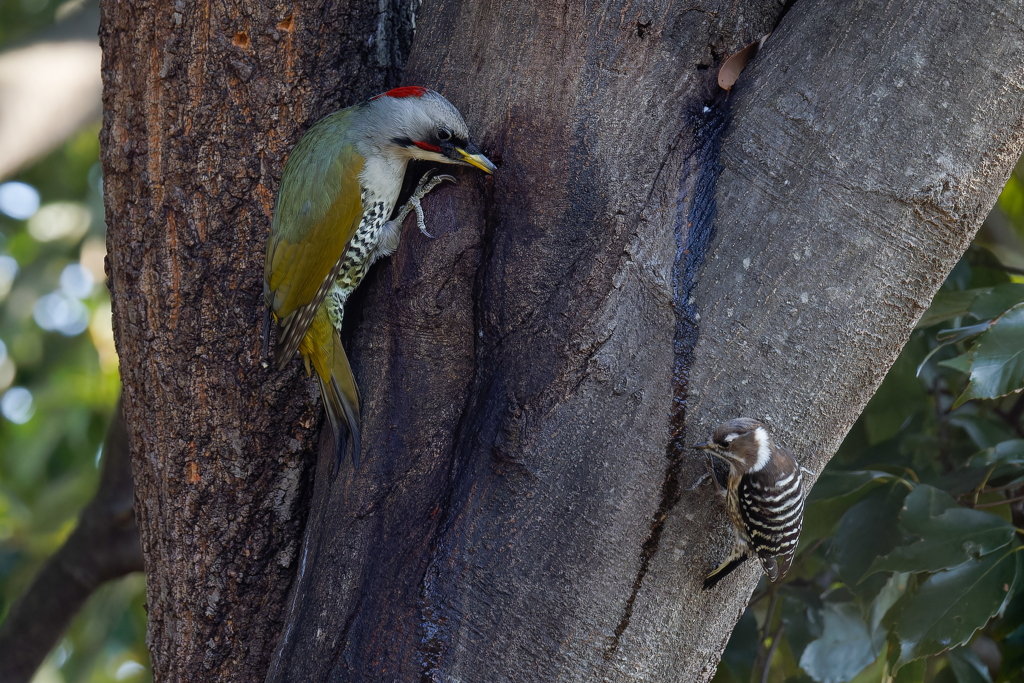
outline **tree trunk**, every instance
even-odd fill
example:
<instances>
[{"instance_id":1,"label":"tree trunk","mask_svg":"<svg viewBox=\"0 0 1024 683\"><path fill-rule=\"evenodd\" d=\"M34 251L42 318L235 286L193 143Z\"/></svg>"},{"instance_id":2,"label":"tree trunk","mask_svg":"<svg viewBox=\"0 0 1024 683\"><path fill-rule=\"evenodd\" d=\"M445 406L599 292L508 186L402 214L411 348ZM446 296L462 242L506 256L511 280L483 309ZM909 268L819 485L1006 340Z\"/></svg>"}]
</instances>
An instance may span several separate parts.
<instances>
[{"instance_id":1,"label":"tree trunk","mask_svg":"<svg viewBox=\"0 0 1024 683\"><path fill-rule=\"evenodd\" d=\"M261 368L262 277L265 241L278 180L286 155L304 130L323 115L395 84L411 39L411 1L345 0L207 3L102 0L100 37L103 49L104 123L101 137L108 230L108 271L138 503L136 509L148 578L149 644L157 681L253 681L263 677L282 624L284 602L293 577L306 513L321 410L298 362L282 374Z\"/></svg>"},{"instance_id":2,"label":"tree trunk","mask_svg":"<svg viewBox=\"0 0 1024 683\"><path fill-rule=\"evenodd\" d=\"M104 6L105 163L114 308L149 585L150 637L156 680L393 681L707 681L758 576L752 562L708 592L700 581L723 557L730 536L722 505L702 477L704 462L684 449L721 420L740 415L765 418L808 468L820 471L898 353L919 314L967 244L1021 151L1022 103L1018 55L1024 50L1019 2L797 3L787 15L775 0L678 6L663 0L602 6L436 0L423 7L404 82L434 86L457 105L499 170L492 180L461 172L459 186L436 191L425 202L434 241L409 230L398 253L376 270L349 308L350 352L363 395L364 464L330 481L330 453L322 448L313 490L309 458L320 411L296 361L285 374L261 369L259 320L263 245L281 164L299 132L327 111L383 88L388 76L367 54L366 36L378 35L374 8L296 4L255 9L239 3L176 10L142 2ZM776 29L730 98L714 85L720 57Z\"/></svg>"}]
</instances>

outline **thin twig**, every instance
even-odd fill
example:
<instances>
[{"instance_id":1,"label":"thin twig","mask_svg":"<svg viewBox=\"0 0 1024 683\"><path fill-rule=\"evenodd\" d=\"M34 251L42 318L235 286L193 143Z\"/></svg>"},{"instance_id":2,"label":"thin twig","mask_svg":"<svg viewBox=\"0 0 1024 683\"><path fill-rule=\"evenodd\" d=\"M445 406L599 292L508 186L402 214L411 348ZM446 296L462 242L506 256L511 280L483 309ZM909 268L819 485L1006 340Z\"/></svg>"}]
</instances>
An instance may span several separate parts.
<instances>
[{"instance_id":1,"label":"thin twig","mask_svg":"<svg viewBox=\"0 0 1024 683\"><path fill-rule=\"evenodd\" d=\"M995 464L989 468L989 469L984 478L974 492L974 496L973 500L972 505L976 507L978 503L978 498L981 492L985 487L989 479L996 469Z\"/></svg>"},{"instance_id":2,"label":"thin twig","mask_svg":"<svg viewBox=\"0 0 1024 683\"><path fill-rule=\"evenodd\" d=\"M769 632L774 616L775 609L778 601L778 594L775 584L770 584L768 588L770 599L763 626L761 630L758 646L758 651L755 663L755 667L752 673L756 672L758 663L763 662L763 657L770 656L766 652L765 644L769 636Z\"/></svg>"},{"instance_id":3,"label":"thin twig","mask_svg":"<svg viewBox=\"0 0 1024 683\"><path fill-rule=\"evenodd\" d=\"M1004 499L1005 500L988 503L977 504L972 507L975 509L988 508L1011 503L1024 500L1024 495L1015 497Z\"/></svg>"},{"instance_id":4,"label":"thin twig","mask_svg":"<svg viewBox=\"0 0 1024 683\"><path fill-rule=\"evenodd\" d=\"M762 671L761 683L767 683L770 670L770 665L781 638L785 625L781 620L779 625L772 637L772 644L767 654Z\"/></svg>"},{"instance_id":5,"label":"thin twig","mask_svg":"<svg viewBox=\"0 0 1024 683\"><path fill-rule=\"evenodd\" d=\"M994 487L986 487L979 492L982 494L994 493L1011 489L1017 489L1024 486L1024 482L1018 481L1010 484ZM970 493L961 494L957 497L962 498L969 495L974 492L968 492Z\"/></svg>"}]
</instances>

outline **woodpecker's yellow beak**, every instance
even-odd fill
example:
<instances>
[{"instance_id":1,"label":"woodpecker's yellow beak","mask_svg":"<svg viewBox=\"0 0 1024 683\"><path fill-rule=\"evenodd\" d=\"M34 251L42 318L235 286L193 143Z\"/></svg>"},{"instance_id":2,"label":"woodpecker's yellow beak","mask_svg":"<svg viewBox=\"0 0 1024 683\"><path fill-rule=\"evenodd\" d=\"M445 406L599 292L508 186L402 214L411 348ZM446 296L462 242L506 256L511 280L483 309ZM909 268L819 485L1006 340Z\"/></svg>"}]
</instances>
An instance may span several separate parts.
<instances>
[{"instance_id":1,"label":"woodpecker's yellow beak","mask_svg":"<svg viewBox=\"0 0 1024 683\"><path fill-rule=\"evenodd\" d=\"M459 147L454 148L457 154L458 160L475 167L491 175L497 168L490 160L476 149L474 145L470 144L468 151Z\"/></svg>"},{"instance_id":2,"label":"woodpecker's yellow beak","mask_svg":"<svg viewBox=\"0 0 1024 683\"><path fill-rule=\"evenodd\" d=\"M707 442L702 442L704 443L695 444L690 448L696 449L707 450L711 448L711 444Z\"/></svg>"}]
</instances>

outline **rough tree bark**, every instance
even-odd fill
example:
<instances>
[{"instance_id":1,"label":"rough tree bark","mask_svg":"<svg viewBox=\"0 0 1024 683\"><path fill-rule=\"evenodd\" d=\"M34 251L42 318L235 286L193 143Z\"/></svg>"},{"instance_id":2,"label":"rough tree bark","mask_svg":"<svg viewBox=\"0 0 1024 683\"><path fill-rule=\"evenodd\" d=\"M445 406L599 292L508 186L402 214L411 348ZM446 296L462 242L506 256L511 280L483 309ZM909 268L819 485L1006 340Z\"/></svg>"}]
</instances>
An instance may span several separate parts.
<instances>
[{"instance_id":1,"label":"rough tree bark","mask_svg":"<svg viewBox=\"0 0 1024 683\"><path fill-rule=\"evenodd\" d=\"M280 629L284 601L294 573L312 473L309 457L317 442L320 409L298 365L281 374L261 368L259 328L264 245L278 180L287 152L307 126L329 112L395 84L411 38L411 2L305 0L300 3L101 1L100 41L103 48L104 118L101 141L108 229L108 271L137 496L136 510L147 569L150 653L157 680L256 681L265 670Z\"/></svg>"},{"instance_id":2,"label":"rough tree bark","mask_svg":"<svg viewBox=\"0 0 1024 683\"><path fill-rule=\"evenodd\" d=\"M797 2L785 16L779 2L615 2L601 6L466 0L435 0L424 5L404 82L434 86L458 105L500 169L491 182L470 175L426 200L434 242L410 230L397 254L373 273L349 312L351 355L364 397L364 465L329 482L326 448L311 490L310 452L319 411L296 363L283 375L260 369L258 325L262 251L274 189L288 145L318 116L384 85L377 65L366 66L366 36L377 35L375 7L299 3L255 8L239 2L164 9L152 2L104 5L105 161L114 308L149 585L150 637L157 680L392 681L707 680L757 578L750 565L706 593L699 580L723 555L728 537L721 505L700 478L704 465L683 448L720 420L742 414L768 419L809 468L820 471L888 368L932 294L968 243L1022 149L1021 4L1017 2ZM720 57L775 28L775 33L730 99L713 87Z\"/></svg>"}]
</instances>

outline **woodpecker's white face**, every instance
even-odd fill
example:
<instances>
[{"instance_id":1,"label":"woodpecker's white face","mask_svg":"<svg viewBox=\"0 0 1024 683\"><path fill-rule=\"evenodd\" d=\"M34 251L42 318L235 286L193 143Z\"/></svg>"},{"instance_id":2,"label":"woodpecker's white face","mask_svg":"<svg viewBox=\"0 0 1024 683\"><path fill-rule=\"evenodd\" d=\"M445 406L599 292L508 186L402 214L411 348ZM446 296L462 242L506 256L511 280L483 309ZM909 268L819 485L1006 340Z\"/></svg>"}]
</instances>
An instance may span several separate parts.
<instances>
[{"instance_id":1,"label":"woodpecker's white face","mask_svg":"<svg viewBox=\"0 0 1024 683\"><path fill-rule=\"evenodd\" d=\"M772 455L772 445L767 426L762 422L749 418L736 418L723 423L717 427L710 441L697 447L708 451L734 465L742 473L755 473L760 471L770 462Z\"/></svg>"},{"instance_id":2,"label":"woodpecker's white face","mask_svg":"<svg viewBox=\"0 0 1024 683\"><path fill-rule=\"evenodd\" d=\"M434 91L419 87L407 87L393 90L378 96L365 103L357 124L361 127L360 136L372 149L363 155L369 158L375 152L380 155L405 161L416 159L471 166L491 174L496 168L470 140L467 126L458 110L442 96Z\"/></svg>"}]
</instances>

